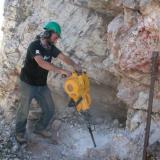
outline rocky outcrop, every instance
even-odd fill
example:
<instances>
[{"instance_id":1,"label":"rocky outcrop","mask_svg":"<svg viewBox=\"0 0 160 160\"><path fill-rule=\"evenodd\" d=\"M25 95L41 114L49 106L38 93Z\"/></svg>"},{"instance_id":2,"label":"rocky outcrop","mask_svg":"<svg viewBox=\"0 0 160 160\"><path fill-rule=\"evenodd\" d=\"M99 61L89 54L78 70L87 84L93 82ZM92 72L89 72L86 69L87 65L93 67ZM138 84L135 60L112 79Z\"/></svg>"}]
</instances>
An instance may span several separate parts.
<instances>
[{"instance_id":1,"label":"rocky outcrop","mask_svg":"<svg viewBox=\"0 0 160 160\"><path fill-rule=\"evenodd\" d=\"M144 123L146 119L144 116L147 108L148 100L148 94L150 82L150 68L152 52L155 51L159 51L160 44L159 41L160 32L159 27L159 17L160 5L158 1L124 1L124 14L114 18L112 22L108 26L108 44L111 49L114 59L115 64L117 67L116 73L122 77L118 89L119 90L117 94L119 98L124 100L128 105L130 107L129 112L131 111L134 116L131 119L131 123L135 121L136 116L137 125L133 128L139 127L138 123ZM159 79L156 84L155 98L154 100L153 111L155 115L153 119L153 126L155 121L158 125L159 121L156 115L159 111ZM136 114L134 115L133 112Z\"/></svg>"},{"instance_id":2,"label":"rocky outcrop","mask_svg":"<svg viewBox=\"0 0 160 160\"><path fill-rule=\"evenodd\" d=\"M106 34L107 32L106 27L110 21L114 14L116 14L119 12L115 12L109 15L103 12L104 8L109 12L114 10L116 11L121 10L120 5L114 6L113 2L108 1L98 1L100 2L92 1L48 1L42 2L39 0L28 4L29 1L26 1L19 3L15 0L11 2L6 0L5 11L5 26L8 26L3 28L4 32L3 49L3 69L1 73L4 76L1 80L1 87L3 92L1 97L6 97L6 93L10 94L10 93L16 89L15 83L17 79L17 75L23 63L24 57L25 59L26 49L29 43L34 39L36 35L43 31L42 27L45 22L51 20L57 20L61 24L63 32L62 38L57 45L61 50L83 66L83 69L87 71L94 84L95 83L113 88L113 99L115 99L114 104L119 102L118 97L116 100L116 89L118 84L119 79L109 71L103 63L104 60L108 66L109 69L112 64L112 60L110 60L110 52L107 46ZM48 82L52 87L63 90L63 80L58 74L50 73ZM56 60L52 61L57 65L62 66L61 62ZM99 9L95 11L96 6L99 6ZM99 89L102 87L100 85Z\"/></svg>"}]
</instances>

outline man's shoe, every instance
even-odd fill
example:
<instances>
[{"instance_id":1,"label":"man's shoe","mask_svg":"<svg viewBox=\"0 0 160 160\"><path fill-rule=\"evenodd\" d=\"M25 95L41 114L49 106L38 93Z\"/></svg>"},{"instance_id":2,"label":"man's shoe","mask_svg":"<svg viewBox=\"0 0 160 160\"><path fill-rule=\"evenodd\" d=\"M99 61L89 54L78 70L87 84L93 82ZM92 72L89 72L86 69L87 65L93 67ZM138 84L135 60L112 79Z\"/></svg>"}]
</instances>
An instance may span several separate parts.
<instances>
[{"instance_id":1,"label":"man's shoe","mask_svg":"<svg viewBox=\"0 0 160 160\"><path fill-rule=\"evenodd\" d=\"M39 130L34 130L33 133L37 134L45 138L51 138L52 136L51 132L45 130L37 131Z\"/></svg>"},{"instance_id":2,"label":"man's shoe","mask_svg":"<svg viewBox=\"0 0 160 160\"><path fill-rule=\"evenodd\" d=\"M15 136L18 143L23 144L27 143L27 137L26 139L25 134L21 133L16 133L16 136Z\"/></svg>"}]
</instances>

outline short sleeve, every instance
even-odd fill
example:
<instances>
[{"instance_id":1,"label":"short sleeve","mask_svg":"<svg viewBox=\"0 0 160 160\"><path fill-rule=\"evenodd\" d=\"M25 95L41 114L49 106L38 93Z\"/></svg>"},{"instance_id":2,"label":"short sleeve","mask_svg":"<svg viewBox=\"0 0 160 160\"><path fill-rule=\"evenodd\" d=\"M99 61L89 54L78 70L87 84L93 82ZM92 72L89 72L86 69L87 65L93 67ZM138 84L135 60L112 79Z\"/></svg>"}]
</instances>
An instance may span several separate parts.
<instances>
[{"instance_id":1,"label":"short sleeve","mask_svg":"<svg viewBox=\"0 0 160 160\"><path fill-rule=\"evenodd\" d=\"M33 58L38 55L41 55L40 51L39 47L40 48L36 42L33 42L29 45L28 50L30 54L31 58Z\"/></svg>"},{"instance_id":2,"label":"short sleeve","mask_svg":"<svg viewBox=\"0 0 160 160\"><path fill-rule=\"evenodd\" d=\"M53 46L52 49L52 57L56 58L61 52L56 46Z\"/></svg>"}]
</instances>

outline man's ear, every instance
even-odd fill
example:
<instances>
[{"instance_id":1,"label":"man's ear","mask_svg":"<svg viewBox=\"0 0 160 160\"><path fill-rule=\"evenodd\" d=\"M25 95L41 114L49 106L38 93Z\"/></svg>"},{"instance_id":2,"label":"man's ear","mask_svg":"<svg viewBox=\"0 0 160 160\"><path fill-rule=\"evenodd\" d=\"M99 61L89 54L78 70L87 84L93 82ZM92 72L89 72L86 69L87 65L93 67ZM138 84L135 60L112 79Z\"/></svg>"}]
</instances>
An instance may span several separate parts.
<instances>
[{"instance_id":1,"label":"man's ear","mask_svg":"<svg viewBox=\"0 0 160 160\"><path fill-rule=\"evenodd\" d=\"M44 31L43 35L41 36L44 38L49 39L51 37L52 33L51 31Z\"/></svg>"}]
</instances>

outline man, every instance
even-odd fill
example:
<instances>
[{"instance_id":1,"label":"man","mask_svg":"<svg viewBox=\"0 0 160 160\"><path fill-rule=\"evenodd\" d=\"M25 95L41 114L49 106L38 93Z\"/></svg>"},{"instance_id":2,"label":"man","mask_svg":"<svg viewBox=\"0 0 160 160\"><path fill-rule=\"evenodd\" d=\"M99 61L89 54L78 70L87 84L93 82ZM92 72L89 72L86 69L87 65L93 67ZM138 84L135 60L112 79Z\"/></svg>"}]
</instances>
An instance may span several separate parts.
<instances>
[{"instance_id":1,"label":"man","mask_svg":"<svg viewBox=\"0 0 160 160\"><path fill-rule=\"evenodd\" d=\"M38 40L36 40L31 43L28 48L24 66L21 71L20 78L20 85L21 97L19 106L17 111L16 124L16 138L19 143L26 143L27 141L25 134L27 121L31 101L34 97L42 109L41 116L35 126L34 133L39 134L46 137L49 136L46 130L45 130L49 123L54 113L54 107L55 109L54 103L52 99L50 91L47 85L47 79L48 71L52 71L63 75L70 76L71 72L65 69L60 68L50 63L52 58L57 58L61 60L67 64L72 66L74 70L78 70L82 68L78 65L68 57L66 56L54 45L61 36L61 29L60 25L56 22L51 22L47 23L44 27L45 30Z\"/></svg>"}]
</instances>

